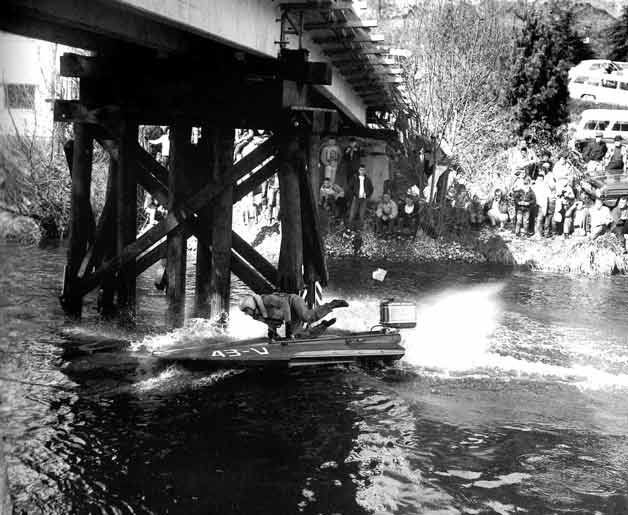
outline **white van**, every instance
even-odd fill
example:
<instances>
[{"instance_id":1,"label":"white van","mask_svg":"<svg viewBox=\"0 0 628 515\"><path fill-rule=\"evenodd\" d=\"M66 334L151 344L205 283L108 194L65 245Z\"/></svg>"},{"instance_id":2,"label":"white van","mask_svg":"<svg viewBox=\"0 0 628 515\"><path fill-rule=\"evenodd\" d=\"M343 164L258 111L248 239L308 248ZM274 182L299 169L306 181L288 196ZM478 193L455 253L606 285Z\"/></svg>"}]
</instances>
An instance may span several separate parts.
<instances>
[{"instance_id":1,"label":"white van","mask_svg":"<svg viewBox=\"0 0 628 515\"><path fill-rule=\"evenodd\" d=\"M568 86L570 97L577 99L614 104L628 107L628 69L621 72L606 74L599 73L584 75L576 75L571 78Z\"/></svg>"},{"instance_id":2,"label":"white van","mask_svg":"<svg viewBox=\"0 0 628 515\"><path fill-rule=\"evenodd\" d=\"M617 135L621 136L623 140L628 141L628 109L590 109L583 111L581 119L577 126L574 136L576 143L594 139L597 132L602 132L604 141L612 142Z\"/></svg>"},{"instance_id":3,"label":"white van","mask_svg":"<svg viewBox=\"0 0 628 515\"><path fill-rule=\"evenodd\" d=\"M613 73L625 71L628 71L628 62L622 62L599 59L594 59L592 60L584 60L571 68L568 73L569 79L573 79L577 76L589 76L598 73Z\"/></svg>"}]
</instances>

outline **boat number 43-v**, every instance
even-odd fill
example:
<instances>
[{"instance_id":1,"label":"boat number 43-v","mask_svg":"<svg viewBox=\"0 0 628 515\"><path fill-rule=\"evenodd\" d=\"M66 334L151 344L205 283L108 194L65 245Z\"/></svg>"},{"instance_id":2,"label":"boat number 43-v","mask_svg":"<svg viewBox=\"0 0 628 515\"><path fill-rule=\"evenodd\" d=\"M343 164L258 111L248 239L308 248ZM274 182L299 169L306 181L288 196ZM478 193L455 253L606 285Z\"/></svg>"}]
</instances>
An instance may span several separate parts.
<instances>
[{"instance_id":1,"label":"boat number 43-v","mask_svg":"<svg viewBox=\"0 0 628 515\"><path fill-rule=\"evenodd\" d=\"M260 347L251 347L247 349L230 349L216 350L212 352L211 356L214 357L228 358L235 357L240 357L248 355L257 355L262 356L269 355L268 348L264 346Z\"/></svg>"}]
</instances>

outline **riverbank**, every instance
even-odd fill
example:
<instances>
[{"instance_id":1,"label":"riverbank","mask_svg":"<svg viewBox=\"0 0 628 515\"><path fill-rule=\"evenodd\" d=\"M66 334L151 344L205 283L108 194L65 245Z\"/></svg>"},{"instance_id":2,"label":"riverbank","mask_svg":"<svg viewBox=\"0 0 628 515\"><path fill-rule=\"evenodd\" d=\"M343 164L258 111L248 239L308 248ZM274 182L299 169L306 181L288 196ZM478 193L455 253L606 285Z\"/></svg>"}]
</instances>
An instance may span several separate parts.
<instances>
[{"instance_id":1,"label":"riverbank","mask_svg":"<svg viewBox=\"0 0 628 515\"><path fill-rule=\"evenodd\" d=\"M605 276L617 274L628 274L628 255L624 254L615 235L611 234L604 235L594 241L587 238L572 237L568 239L559 237L536 239L528 237L517 237L510 231L502 231L487 227L477 231L470 231L462 237L442 238L432 238L420 231L414 240L407 235L379 237L368 231L359 234L340 230L328 234L324 240L328 257L341 257L356 256L381 261L412 263L464 263L477 264L486 263L525 267L532 270L590 276ZM276 224L271 227L262 227L252 239L258 251L273 263L277 263L280 240L280 227Z\"/></svg>"}]
</instances>

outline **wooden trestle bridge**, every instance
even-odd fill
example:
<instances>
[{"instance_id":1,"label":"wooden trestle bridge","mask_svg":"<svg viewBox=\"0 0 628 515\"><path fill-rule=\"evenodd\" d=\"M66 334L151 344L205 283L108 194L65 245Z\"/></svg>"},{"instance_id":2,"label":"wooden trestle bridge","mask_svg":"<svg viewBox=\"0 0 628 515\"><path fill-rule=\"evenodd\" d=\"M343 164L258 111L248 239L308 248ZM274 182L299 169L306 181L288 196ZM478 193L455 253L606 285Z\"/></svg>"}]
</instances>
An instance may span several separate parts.
<instances>
[{"instance_id":1,"label":"wooden trestle bridge","mask_svg":"<svg viewBox=\"0 0 628 515\"><path fill-rule=\"evenodd\" d=\"M61 58L60 75L80 78L80 99L54 101L55 121L73 123L74 141L71 163L71 231L62 298L63 307L69 314L80 315L83 296L99 288L102 308L135 312L136 277L162 257L167 259L168 296L175 311L184 309L187 237L198 238L196 265L196 301L198 310L207 316L229 309L231 272L256 292L280 290L296 292L314 281L327 282L327 268L317 220L316 197L320 181L318 158L321 138L331 134L377 135L366 128L368 120L391 110L399 71L380 38L371 32L374 22L362 19L359 3L344 0L287 2L268 0L100 0L77 2L70 0L4 0L0 17L1 29L91 50L91 55L66 54ZM282 237L277 269L232 230L232 205L275 173L279 175ZM92 159L95 140L110 154L110 164L105 205L96 225L95 239L90 237ZM138 144L138 125L169 125L171 146L168 169L161 165ZM138 184L168 211L166 217L141 236L136 235ZM234 131L237 127L271 130L272 136L247 156L233 163ZM192 127L200 127L202 136L196 145L190 138Z\"/></svg>"}]
</instances>

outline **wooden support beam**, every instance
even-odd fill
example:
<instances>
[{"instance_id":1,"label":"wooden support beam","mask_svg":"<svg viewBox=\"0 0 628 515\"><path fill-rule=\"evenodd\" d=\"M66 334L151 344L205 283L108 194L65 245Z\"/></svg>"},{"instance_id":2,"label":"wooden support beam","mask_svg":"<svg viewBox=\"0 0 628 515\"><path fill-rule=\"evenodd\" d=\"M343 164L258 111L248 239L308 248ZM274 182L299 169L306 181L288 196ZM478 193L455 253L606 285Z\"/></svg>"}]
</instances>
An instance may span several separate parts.
<instances>
[{"instance_id":1,"label":"wooden support beam","mask_svg":"<svg viewBox=\"0 0 628 515\"><path fill-rule=\"evenodd\" d=\"M220 185L221 192L213 202L211 217L212 217L211 238L211 264L209 277L210 315L216 316L223 312L229 313L230 301L231 256L232 238L233 186L233 182L228 180L228 174L233 165L233 151L235 134L234 129L221 129L213 128L202 136L209 138L212 151L212 178L214 183Z\"/></svg>"},{"instance_id":2,"label":"wooden support beam","mask_svg":"<svg viewBox=\"0 0 628 515\"><path fill-rule=\"evenodd\" d=\"M277 158L272 158L258 170L234 187L233 198L234 203L236 203L249 193L269 179L277 172L278 164Z\"/></svg>"},{"instance_id":3,"label":"wooden support beam","mask_svg":"<svg viewBox=\"0 0 628 515\"><path fill-rule=\"evenodd\" d=\"M171 127L170 134L171 145L170 149L168 213L173 212L183 205L187 188L186 177L188 162L187 162L190 151L191 126L183 122ZM181 230L169 233L167 241L167 264L166 268L167 280L166 293L173 311L183 313L185 308L186 261L187 253L187 240Z\"/></svg>"},{"instance_id":4,"label":"wooden support beam","mask_svg":"<svg viewBox=\"0 0 628 515\"><path fill-rule=\"evenodd\" d=\"M305 31L324 30L353 29L365 29L379 26L377 20L360 20L356 21L350 20L346 21L327 22L315 23L307 23L303 26Z\"/></svg>"},{"instance_id":5,"label":"wooden support beam","mask_svg":"<svg viewBox=\"0 0 628 515\"><path fill-rule=\"evenodd\" d=\"M168 242L164 241L155 246L147 252L138 258L135 263L135 271L137 275L140 275L158 261L167 257L167 243Z\"/></svg>"},{"instance_id":6,"label":"wooden support beam","mask_svg":"<svg viewBox=\"0 0 628 515\"><path fill-rule=\"evenodd\" d=\"M345 44L380 44L385 41L385 36L382 34L370 34L366 37L362 37L352 32L347 32L343 33L337 33L332 36L318 37L313 38L313 42L321 46Z\"/></svg>"},{"instance_id":7,"label":"wooden support beam","mask_svg":"<svg viewBox=\"0 0 628 515\"><path fill-rule=\"evenodd\" d=\"M270 283L252 266L233 250L231 252L231 261L230 266L233 273L239 278L254 292L258 294L272 293L276 289L274 285Z\"/></svg>"},{"instance_id":8,"label":"wooden support beam","mask_svg":"<svg viewBox=\"0 0 628 515\"><path fill-rule=\"evenodd\" d=\"M118 256L122 253L126 247L136 241L137 207L137 185L133 155L133 149L136 144L138 135L138 124L131 120L124 120L121 125L119 141L119 155L117 171L116 236L116 245ZM120 314L124 317L134 317L135 313L136 289L136 275L132 263L118 273L117 296L117 303Z\"/></svg>"},{"instance_id":9,"label":"wooden support beam","mask_svg":"<svg viewBox=\"0 0 628 515\"><path fill-rule=\"evenodd\" d=\"M281 290L286 292L297 293L303 288L303 277L302 273L303 261L303 243L301 219L300 176L305 173L306 161L306 156L296 128L287 123L285 131L281 135L283 139L279 157L280 209L280 217L282 232L278 269L278 285Z\"/></svg>"},{"instance_id":10,"label":"wooden support beam","mask_svg":"<svg viewBox=\"0 0 628 515\"><path fill-rule=\"evenodd\" d=\"M67 255L67 264L64 274L64 286L61 298L61 302L65 312L72 316L80 316L82 308L82 295L77 293L74 288L74 283L77 279L81 264L86 254L89 236L89 221L94 219L88 213L91 209L90 196L93 153L93 137L88 124L74 123L74 142L71 173L71 203L70 242Z\"/></svg>"},{"instance_id":11,"label":"wooden support beam","mask_svg":"<svg viewBox=\"0 0 628 515\"><path fill-rule=\"evenodd\" d=\"M218 185L210 184L188 199L183 206L173 212L169 212L165 219L160 222L133 242L125 247L122 253L107 261L97 271L78 281L72 288L72 293L81 296L90 291L98 285L104 277L115 272L135 259L185 222L193 220L193 214L211 202L221 190ZM228 175L228 180L235 183L263 161L273 156L279 146L278 139L274 136L265 142L252 152L233 165ZM166 194L163 189L164 185L154 176L166 173L163 167L151 158L152 162L150 166L143 160L145 166L137 166L138 181L163 205L167 205ZM148 154L137 145L135 149L135 155ZM151 168L155 173L147 172Z\"/></svg>"},{"instance_id":12,"label":"wooden support beam","mask_svg":"<svg viewBox=\"0 0 628 515\"><path fill-rule=\"evenodd\" d=\"M267 281L273 285L278 284L278 274L277 269L260 254L250 245L235 232L232 232L232 244L233 248L238 254L252 265Z\"/></svg>"}]
</instances>

